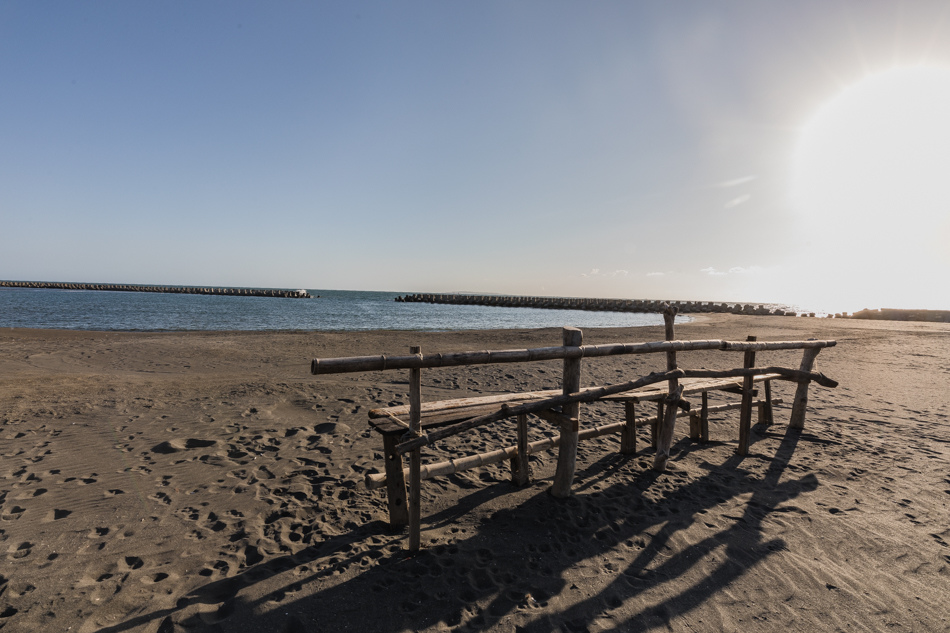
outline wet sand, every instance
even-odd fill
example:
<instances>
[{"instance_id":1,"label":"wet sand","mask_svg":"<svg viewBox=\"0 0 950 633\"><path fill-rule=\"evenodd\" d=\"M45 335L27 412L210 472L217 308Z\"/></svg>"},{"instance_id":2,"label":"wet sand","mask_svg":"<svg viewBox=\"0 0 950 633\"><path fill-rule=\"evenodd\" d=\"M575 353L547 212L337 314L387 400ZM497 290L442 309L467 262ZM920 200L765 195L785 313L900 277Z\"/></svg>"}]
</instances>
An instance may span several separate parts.
<instances>
[{"instance_id":1,"label":"wet sand","mask_svg":"<svg viewBox=\"0 0 950 633\"><path fill-rule=\"evenodd\" d=\"M776 425L753 428L750 456L737 457L738 411L711 417L709 444L691 443L680 419L667 472L653 472L648 428L640 429L637 456L619 455L619 434L580 443L573 498L559 501L547 494L557 458L554 451L531 457L532 483L520 489L511 485L507 465L496 465L422 483L424 551L407 557L404 532L389 530L384 490L365 490L363 476L382 469L381 440L366 425L369 408L408 403L406 371L311 377L310 358L405 352L420 344L425 352L558 346L559 329L444 333L110 333L27 330L0 330L0 627L4 631L277 631L754 631L950 631L950 324L710 315L676 328L679 339L837 339L838 346L819 353L816 369L841 383L836 390L811 386L805 432L786 431L793 385L776 383ZM559 387L560 365L556 362L424 370L423 400ZM590 359L583 363L582 386L614 384L665 366L663 355ZM508 444L514 424L499 424L424 451L424 462ZM585 343L660 341L663 328L585 330ZM741 353L689 351L679 356L680 367L740 367ZM620 421L622 405L582 406L582 425ZM797 367L802 352L759 353L757 362ZM532 418L532 440L555 433L550 424ZM710 404L732 400L716 394Z\"/></svg>"}]
</instances>

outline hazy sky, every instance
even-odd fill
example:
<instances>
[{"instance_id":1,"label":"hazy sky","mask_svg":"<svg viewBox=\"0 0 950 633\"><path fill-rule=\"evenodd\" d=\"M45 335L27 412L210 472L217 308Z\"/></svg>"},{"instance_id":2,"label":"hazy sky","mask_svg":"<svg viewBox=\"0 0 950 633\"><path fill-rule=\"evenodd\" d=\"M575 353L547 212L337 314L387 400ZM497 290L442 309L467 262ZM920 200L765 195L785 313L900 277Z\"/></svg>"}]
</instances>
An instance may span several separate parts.
<instances>
[{"instance_id":1,"label":"hazy sky","mask_svg":"<svg viewBox=\"0 0 950 633\"><path fill-rule=\"evenodd\" d=\"M806 2L492 2L40 2L0 1L0 279L258 286L819 303L830 310L893 306L950 308L950 2Z\"/></svg>"}]
</instances>

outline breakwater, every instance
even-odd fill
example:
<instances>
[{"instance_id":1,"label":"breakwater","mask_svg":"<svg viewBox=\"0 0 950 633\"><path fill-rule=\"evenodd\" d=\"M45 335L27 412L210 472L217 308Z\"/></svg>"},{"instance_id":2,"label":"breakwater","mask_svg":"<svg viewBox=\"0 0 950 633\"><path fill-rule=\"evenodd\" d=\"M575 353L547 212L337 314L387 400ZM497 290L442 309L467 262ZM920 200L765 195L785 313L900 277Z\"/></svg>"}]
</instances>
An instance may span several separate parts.
<instances>
[{"instance_id":1,"label":"breakwater","mask_svg":"<svg viewBox=\"0 0 950 633\"><path fill-rule=\"evenodd\" d=\"M866 309L856 312L843 318L874 320L911 321L930 322L939 322L950 323L950 310L929 310L893 309L883 308L885 309L872 310Z\"/></svg>"},{"instance_id":2,"label":"breakwater","mask_svg":"<svg viewBox=\"0 0 950 633\"><path fill-rule=\"evenodd\" d=\"M679 313L727 313L751 315L796 316L815 316L815 313L800 313L754 304L704 302L692 301L671 301L624 299L578 298L486 295L452 294L412 294L394 298L397 302L510 307L648 313L662 313L665 305L677 307Z\"/></svg>"},{"instance_id":3,"label":"breakwater","mask_svg":"<svg viewBox=\"0 0 950 633\"><path fill-rule=\"evenodd\" d=\"M109 291L212 295L290 298L311 298L310 294L304 290L245 288L173 286L118 284L105 284L62 282L5 281L0 281L0 287L42 289Z\"/></svg>"}]
</instances>

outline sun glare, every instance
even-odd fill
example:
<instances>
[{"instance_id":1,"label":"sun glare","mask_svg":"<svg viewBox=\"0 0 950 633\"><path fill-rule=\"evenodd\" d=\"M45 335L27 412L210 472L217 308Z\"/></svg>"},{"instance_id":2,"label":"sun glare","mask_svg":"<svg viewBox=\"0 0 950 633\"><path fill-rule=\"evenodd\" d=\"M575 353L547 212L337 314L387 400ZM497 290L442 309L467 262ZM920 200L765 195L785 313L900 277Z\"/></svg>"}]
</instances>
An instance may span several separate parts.
<instances>
[{"instance_id":1,"label":"sun glare","mask_svg":"<svg viewBox=\"0 0 950 633\"><path fill-rule=\"evenodd\" d=\"M793 161L790 197L809 245L806 255L836 281L833 291L839 303L861 302L868 307L950 307L950 292L932 283L948 286L938 271L950 268L950 219L950 68L914 67L889 70L869 77L845 89L820 109L803 129Z\"/></svg>"}]
</instances>

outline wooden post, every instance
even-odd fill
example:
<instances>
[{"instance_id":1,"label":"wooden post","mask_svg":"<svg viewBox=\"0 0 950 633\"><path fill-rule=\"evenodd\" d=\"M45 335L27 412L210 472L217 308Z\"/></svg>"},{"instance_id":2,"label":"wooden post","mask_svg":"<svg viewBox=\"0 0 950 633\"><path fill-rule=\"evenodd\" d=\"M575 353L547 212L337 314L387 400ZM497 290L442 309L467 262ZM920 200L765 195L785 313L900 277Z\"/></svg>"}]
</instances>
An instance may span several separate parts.
<instances>
[{"instance_id":1,"label":"wooden post","mask_svg":"<svg viewBox=\"0 0 950 633\"><path fill-rule=\"evenodd\" d=\"M769 426L773 425L773 412L771 388L771 380L766 380L764 383L765 400L764 407L764 425Z\"/></svg>"},{"instance_id":2,"label":"wooden post","mask_svg":"<svg viewBox=\"0 0 950 633\"><path fill-rule=\"evenodd\" d=\"M797 387L793 403L789 424L789 428L803 429L806 409L807 405L807 394L809 381L799 382ZM803 371L812 371L814 362L821 348L809 348L804 350L803 356L800 368Z\"/></svg>"},{"instance_id":3,"label":"wooden post","mask_svg":"<svg viewBox=\"0 0 950 633\"><path fill-rule=\"evenodd\" d=\"M517 416L517 454L510 460L512 478L512 482L518 486L522 486L529 482L530 472L528 449L527 422L527 414L522 413Z\"/></svg>"},{"instance_id":4,"label":"wooden post","mask_svg":"<svg viewBox=\"0 0 950 633\"><path fill-rule=\"evenodd\" d=\"M738 454L744 456L748 454L750 439L753 391L753 378L747 375L743 380L743 390L740 413L739 438L739 445L737 449ZM755 364L755 351L746 351L744 354L744 369L753 368ZM746 340L751 342L756 341L756 336L748 336Z\"/></svg>"},{"instance_id":5,"label":"wooden post","mask_svg":"<svg viewBox=\"0 0 950 633\"><path fill-rule=\"evenodd\" d=\"M409 530L409 551L414 552L420 550L421 540L421 449L417 448L410 453ZM421 369L410 369L410 430L415 433L421 433ZM410 354L421 355L421 346L410 346Z\"/></svg>"},{"instance_id":6,"label":"wooden post","mask_svg":"<svg viewBox=\"0 0 950 633\"><path fill-rule=\"evenodd\" d=\"M709 441L708 418L708 393L703 390L701 398L700 429L700 440L703 444Z\"/></svg>"},{"instance_id":7,"label":"wooden post","mask_svg":"<svg viewBox=\"0 0 950 633\"><path fill-rule=\"evenodd\" d=\"M678 311L676 307L667 307L663 312L665 329L665 336L667 341L675 340L674 327L675 316ZM675 351L667 351L667 372L677 368L676 355ZM678 382L675 378L669 381L669 391L671 395L676 389Z\"/></svg>"},{"instance_id":8,"label":"wooden post","mask_svg":"<svg viewBox=\"0 0 950 633\"><path fill-rule=\"evenodd\" d=\"M623 454L636 454L636 428L635 403L631 400L624 401L625 417L625 425L621 433L621 447L620 452Z\"/></svg>"},{"instance_id":9,"label":"wooden post","mask_svg":"<svg viewBox=\"0 0 950 633\"><path fill-rule=\"evenodd\" d=\"M551 494L557 498L566 498L570 496L574 474L578 441L578 435L579 403L570 403L562 407L563 415L574 420L570 427L566 424L562 426L560 436L557 468L551 490ZM580 388L581 358L564 358L563 363L563 391L565 395L578 392ZM563 330L563 346L578 347L582 345L583 334L580 329L566 326Z\"/></svg>"},{"instance_id":10,"label":"wooden post","mask_svg":"<svg viewBox=\"0 0 950 633\"><path fill-rule=\"evenodd\" d=\"M683 387L679 385L674 392L668 396L668 401L666 404L666 412L658 433L658 441L657 450L654 458L653 469L657 471L664 471L670 455L675 420L677 416L677 409L676 402L682 397Z\"/></svg>"},{"instance_id":11,"label":"wooden post","mask_svg":"<svg viewBox=\"0 0 950 633\"><path fill-rule=\"evenodd\" d=\"M654 460L654 469L663 470L667 461L672 440L676 416L676 403L672 396L676 393L682 394L682 390L678 388L678 380L674 378L668 381L670 401L665 403L666 409L664 414L662 401L658 402L658 411L654 441L656 452ZM667 341L675 340L674 327L675 316L678 308L666 305L663 313L665 330L665 337ZM667 371L675 370L677 366L675 350L666 352L667 360Z\"/></svg>"},{"instance_id":12,"label":"wooden post","mask_svg":"<svg viewBox=\"0 0 950 633\"><path fill-rule=\"evenodd\" d=\"M400 439L394 435L385 435L383 439L384 445L384 453L387 493L387 498L390 520L390 526L394 528L408 525L408 518L407 499L402 457L396 452L395 447Z\"/></svg>"},{"instance_id":13,"label":"wooden post","mask_svg":"<svg viewBox=\"0 0 950 633\"><path fill-rule=\"evenodd\" d=\"M691 441L699 441L701 433L701 411L691 410L689 413L689 433Z\"/></svg>"}]
</instances>

